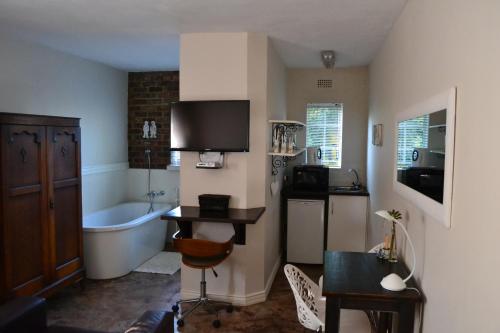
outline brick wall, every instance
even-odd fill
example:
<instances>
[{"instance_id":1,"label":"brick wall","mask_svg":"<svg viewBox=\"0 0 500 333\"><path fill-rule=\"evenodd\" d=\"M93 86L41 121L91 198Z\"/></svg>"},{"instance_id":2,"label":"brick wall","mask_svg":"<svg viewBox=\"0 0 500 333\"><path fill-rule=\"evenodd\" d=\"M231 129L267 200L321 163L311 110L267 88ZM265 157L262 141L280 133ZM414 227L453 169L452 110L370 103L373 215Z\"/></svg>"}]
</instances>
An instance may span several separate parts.
<instances>
[{"instance_id":1,"label":"brick wall","mask_svg":"<svg viewBox=\"0 0 500 333\"><path fill-rule=\"evenodd\" d=\"M128 76L128 155L130 168L147 168L147 162L145 158L145 149L149 147L151 150L151 166L155 169L165 169L170 161L170 155L169 151L170 143L170 103L175 102L179 100L179 71L166 71L164 72L131 72ZM143 129L144 121L152 121L153 119L156 123L157 129L157 139L143 139Z\"/></svg>"}]
</instances>

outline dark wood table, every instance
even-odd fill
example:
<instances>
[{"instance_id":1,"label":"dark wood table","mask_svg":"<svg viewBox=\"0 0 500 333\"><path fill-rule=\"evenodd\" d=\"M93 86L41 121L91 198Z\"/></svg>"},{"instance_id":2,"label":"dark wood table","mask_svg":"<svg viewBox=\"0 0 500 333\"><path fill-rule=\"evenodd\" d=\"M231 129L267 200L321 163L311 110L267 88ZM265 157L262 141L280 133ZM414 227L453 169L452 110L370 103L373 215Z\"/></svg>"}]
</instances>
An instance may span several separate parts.
<instances>
[{"instance_id":1,"label":"dark wood table","mask_svg":"<svg viewBox=\"0 0 500 333\"><path fill-rule=\"evenodd\" d=\"M235 232L235 244L244 245L246 241L246 224L255 224L265 211L265 207L261 207L246 209L239 209L229 208L226 212L206 211L200 210L200 208L195 206L180 206L174 209L161 216L162 220L174 221L178 224L182 238L192 238L192 222L230 223L233 225Z\"/></svg>"},{"instance_id":2,"label":"dark wood table","mask_svg":"<svg viewBox=\"0 0 500 333\"><path fill-rule=\"evenodd\" d=\"M382 313L399 313L398 328L398 333L408 333L413 332L415 309L415 305L422 302L422 294L414 290L407 290L396 292L385 290L380 284L381 279L391 273L395 273L404 278L408 275L408 270L402 262L392 263L379 261L374 253L348 252L339 252L325 251L324 260L324 274L322 295L326 297L325 332L330 333L339 333L340 308L350 309L382 311ZM413 278L407 282L407 287L418 288ZM379 327L379 333L385 328L383 323ZM382 319L387 319L384 314Z\"/></svg>"}]
</instances>

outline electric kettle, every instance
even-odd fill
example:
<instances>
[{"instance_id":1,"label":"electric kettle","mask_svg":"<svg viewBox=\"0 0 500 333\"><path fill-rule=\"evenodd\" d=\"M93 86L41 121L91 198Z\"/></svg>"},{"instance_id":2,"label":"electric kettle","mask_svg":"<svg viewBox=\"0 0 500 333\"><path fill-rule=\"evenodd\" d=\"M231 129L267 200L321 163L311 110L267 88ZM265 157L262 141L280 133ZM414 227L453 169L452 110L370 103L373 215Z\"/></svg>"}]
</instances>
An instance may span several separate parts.
<instances>
[{"instance_id":1,"label":"electric kettle","mask_svg":"<svg viewBox=\"0 0 500 333\"><path fill-rule=\"evenodd\" d=\"M322 153L322 152L321 148L317 147L307 147L306 154L306 164L309 165L321 165Z\"/></svg>"}]
</instances>

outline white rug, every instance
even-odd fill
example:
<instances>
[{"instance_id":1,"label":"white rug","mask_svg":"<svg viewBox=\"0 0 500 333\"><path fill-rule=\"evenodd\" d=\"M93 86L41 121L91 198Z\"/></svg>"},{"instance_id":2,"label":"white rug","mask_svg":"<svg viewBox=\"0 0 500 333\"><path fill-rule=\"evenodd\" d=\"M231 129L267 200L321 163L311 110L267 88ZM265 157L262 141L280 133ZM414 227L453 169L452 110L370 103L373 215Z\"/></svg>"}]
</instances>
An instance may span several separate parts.
<instances>
[{"instance_id":1,"label":"white rug","mask_svg":"<svg viewBox=\"0 0 500 333\"><path fill-rule=\"evenodd\" d=\"M181 261L181 254L174 252L160 252L137 268L133 271L140 272L150 273L165 274L172 275L180 269Z\"/></svg>"}]
</instances>

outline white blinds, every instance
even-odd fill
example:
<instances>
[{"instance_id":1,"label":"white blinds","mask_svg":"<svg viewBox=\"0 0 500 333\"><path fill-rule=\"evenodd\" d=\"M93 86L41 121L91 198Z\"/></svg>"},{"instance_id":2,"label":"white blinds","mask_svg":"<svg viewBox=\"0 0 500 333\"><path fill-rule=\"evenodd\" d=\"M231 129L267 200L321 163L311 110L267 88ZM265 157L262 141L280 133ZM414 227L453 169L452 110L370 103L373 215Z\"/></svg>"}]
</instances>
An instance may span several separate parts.
<instances>
[{"instance_id":1,"label":"white blinds","mask_svg":"<svg viewBox=\"0 0 500 333\"><path fill-rule=\"evenodd\" d=\"M342 146L342 130L343 104L337 103L316 103L307 105L307 124L306 147L320 147L322 151L322 164L332 168L341 168Z\"/></svg>"},{"instance_id":2,"label":"white blinds","mask_svg":"<svg viewBox=\"0 0 500 333\"><path fill-rule=\"evenodd\" d=\"M398 169L402 169L410 167L412 163L412 153L415 148L428 148L429 128L429 115L425 115L420 117L403 121L398 123L398 139L397 162Z\"/></svg>"}]
</instances>

